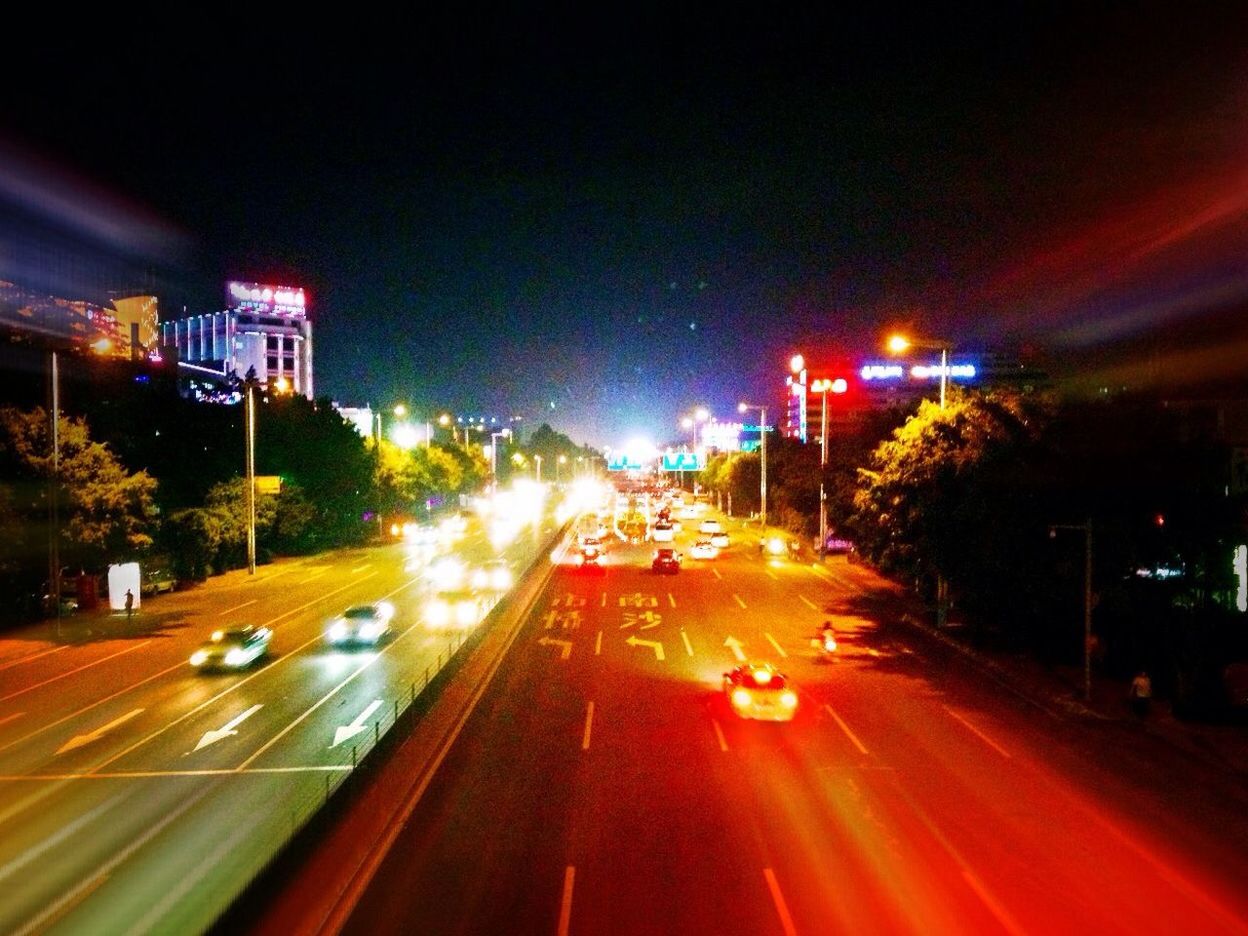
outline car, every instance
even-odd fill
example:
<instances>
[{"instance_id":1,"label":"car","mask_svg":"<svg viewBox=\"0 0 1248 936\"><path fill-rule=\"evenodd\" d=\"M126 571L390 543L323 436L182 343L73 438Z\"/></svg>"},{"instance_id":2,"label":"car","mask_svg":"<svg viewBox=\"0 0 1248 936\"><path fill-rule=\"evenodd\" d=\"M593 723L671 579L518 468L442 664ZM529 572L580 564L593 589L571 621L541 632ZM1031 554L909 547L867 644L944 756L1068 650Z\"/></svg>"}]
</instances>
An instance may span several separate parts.
<instances>
[{"instance_id":1,"label":"car","mask_svg":"<svg viewBox=\"0 0 1248 936\"><path fill-rule=\"evenodd\" d=\"M352 606L330 621L326 633L327 640L333 645L354 644L377 644L389 633L391 620L394 614L394 607L389 602L377 602L372 604Z\"/></svg>"},{"instance_id":2,"label":"car","mask_svg":"<svg viewBox=\"0 0 1248 936\"><path fill-rule=\"evenodd\" d=\"M696 542L692 548L691 553L692 557L696 559L713 559L717 557L718 553L718 548L714 546L711 540L702 539Z\"/></svg>"},{"instance_id":3,"label":"car","mask_svg":"<svg viewBox=\"0 0 1248 936\"><path fill-rule=\"evenodd\" d=\"M779 672L772 664L763 662L750 662L738 666L731 671L723 674L723 689L730 708L741 718L766 721L791 721L795 716L799 702L798 695L783 673Z\"/></svg>"},{"instance_id":4,"label":"car","mask_svg":"<svg viewBox=\"0 0 1248 936\"><path fill-rule=\"evenodd\" d=\"M271 629L249 625L244 625L214 631L211 635L191 656L189 663L198 670L219 669L242 669L267 655L272 634Z\"/></svg>"},{"instance_id":5,"label":"car","mask_svg":"<svg viewBox=\"0 0 1248 936\"><path fill-rule=\"evenodd\" d=\"M723 549L728 547L730 542L727 533L722 531L714 534L713 533L710 539L711 544L717 549Z\"/></svg>"},{"instance_id":6,"label":"car","mask_svg":"<svg viewBox=\"0 0 1248 936\"><path fill-rule=\"evenodd\" d=\"M169 570L161 568L155 568L143 572L141 582L140 594L148 596L172 591L176 588L176 578Z\"/></svg>"},{"instance_id":7,"label":"car","mask_svg":"<svg viewBox=\"0 0 1248 936\"><path fill-rule=\"evenodd\" d=\"M467 590L448 590L432 596L425 608L424 622L429 628L437 630L454 629L468 629L480 622L498 599L493 596L488 596Z\"/></svg>"},{"instance_id":8,"label":"car","mask_svg":"<svg viewBox=\"0 0 1248 936\"><path fill-rule=\"evenodd\" d=\"M682 555L672 548L661 548L654 551L652 562L652 571L659 573L670 573L674 574L679 571Z\"/></svg>"},{"instance_id":9,"label":"car","mask_svg":"<svg viewBox=\"0 0 1248 936\"><path fill-rule=\"evenodd\" d=\"M712 534L723 532L722 524L717 520L709 518L703 520L699 525L699 533Z\"/></svg>"},{"instance_id":10,"label":"car","mask_svg":"<svg viewBox=\"0 0 1248 936\"><path fill-rule=\"evenodd\" d=\"M659 522L655 524L652 530L652 539L656 542L672 542L674 539L674 526L670 523Z\"/></svg>"},{"instance_id":11,"label":"car","mask_svg":"<svg viewBox=\"0 0 1248 936\"><path fill-rule=\"evenodd\" d=\"M511 588L513 581L511 568L505 560L494 560L473 571L471 578L472 587L477 590L485 591L504 592Z\"/></svg>"}]
</instances>

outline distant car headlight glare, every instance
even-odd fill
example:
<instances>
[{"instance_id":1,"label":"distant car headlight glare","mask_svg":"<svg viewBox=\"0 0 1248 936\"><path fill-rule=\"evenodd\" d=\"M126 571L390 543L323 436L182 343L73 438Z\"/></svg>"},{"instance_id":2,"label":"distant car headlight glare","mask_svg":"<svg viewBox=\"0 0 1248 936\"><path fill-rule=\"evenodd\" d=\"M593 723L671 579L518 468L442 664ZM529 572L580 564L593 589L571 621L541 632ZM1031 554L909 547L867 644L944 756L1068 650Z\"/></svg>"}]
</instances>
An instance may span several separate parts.
<instances>
[{"instance_id":1,"label":"distant car headlight glare","mask_svg":"<svg viewBox=\"0 0 1248 936\"><path fill-rule=\"evenodd\" d=\"M192 666L201 666L207 660L208 654L202 650L196 650L191 656L189 661Z\"/></svg>"},{"instance_id":2,"label":"distant car headlight glare","mask_svg":"<svg viewBox=\"0 0 1248 936\"><path fill-rule=\"evenodd\" d=\"M226 655L224 661L227 666L240 666L245 664L249 658L247 654L242 648L233 648Z\"/></svg>"}]
</instances>

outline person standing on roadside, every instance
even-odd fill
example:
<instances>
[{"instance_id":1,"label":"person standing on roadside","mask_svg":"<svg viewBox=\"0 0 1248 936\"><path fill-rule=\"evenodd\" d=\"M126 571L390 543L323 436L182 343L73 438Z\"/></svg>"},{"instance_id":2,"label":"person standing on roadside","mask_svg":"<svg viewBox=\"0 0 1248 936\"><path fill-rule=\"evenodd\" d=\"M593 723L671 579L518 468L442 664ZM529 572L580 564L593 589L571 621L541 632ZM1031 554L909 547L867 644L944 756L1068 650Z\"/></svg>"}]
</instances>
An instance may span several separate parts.
<instances>
[{"instance_id":1,"label":"person standing on roadside","mask_svg":"<svg viewBox=\"0 0 1248 936\"><path fill-rule=\"evenodd\" d=\"M134 600L134 596L131 589L127 589L125 596L125 609L128 623L132 619Z\"/></svg>"},{"instance_id":2,"label":"person standing on roadside","mask_svg":"<svg viewBox=\"0 0 1248 936\"><path fill-rule=\"evenodd\" d=\"M1133 679L1130 686L1129 693L1131 708L1138 717L1144 717L1148 714L1151 702L1152 689L1151 680L1146 671L1140 669Z\"/></svg>"}]
</instances>

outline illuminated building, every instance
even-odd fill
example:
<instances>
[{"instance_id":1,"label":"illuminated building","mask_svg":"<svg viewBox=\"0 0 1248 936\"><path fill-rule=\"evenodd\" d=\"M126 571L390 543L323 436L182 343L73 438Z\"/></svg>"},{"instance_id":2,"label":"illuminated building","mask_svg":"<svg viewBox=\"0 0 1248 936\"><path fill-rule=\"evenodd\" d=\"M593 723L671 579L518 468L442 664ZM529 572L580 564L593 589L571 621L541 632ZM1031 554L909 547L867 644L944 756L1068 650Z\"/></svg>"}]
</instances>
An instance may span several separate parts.
<instances>
[{"instance_id":1,"label":"illuminated building","mask_svg":"<svg viewBox=\"0 0 1248 936\"><path fill-rule=\"evenodd\" d=\"M126 359L159 358L156 344L157 300L152 295L113 299L111 305L84 300L73 300L39 294L10 282L0 281L0 331L32 338L36 336L54 346L69 346L104 357Z\"/></svg>"},{"instance_id":2,"label":"illuminated building","mask_svg":"<svg viewBox=\"0 0 1248 936\"><path fill-rule=\"evenodd\" d=\"M184 377L200 377L222 383L232 376L243 379L251 372L262 385L271 385L284 378L295 393L314 399L312 355L312 325L307 316L307 298L303 289L231 281L227 287L228 307L225 311L194 316L161 323L162 345L176 349L180 371Z\"/></svg>"}]
</instances>

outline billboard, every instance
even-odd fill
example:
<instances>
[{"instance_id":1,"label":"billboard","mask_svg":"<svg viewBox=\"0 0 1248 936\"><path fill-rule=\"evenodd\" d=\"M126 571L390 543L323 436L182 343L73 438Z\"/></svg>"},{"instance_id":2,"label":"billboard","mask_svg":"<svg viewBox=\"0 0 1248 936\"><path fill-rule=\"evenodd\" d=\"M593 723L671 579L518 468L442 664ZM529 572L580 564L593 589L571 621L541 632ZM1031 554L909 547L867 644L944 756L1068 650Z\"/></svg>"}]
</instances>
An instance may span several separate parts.
<instances>
[{"instance_id":1,"label":"billboard","mask_svg":"<svg viewBox=\"0 0 1248 936\"><path fill-rule=\"evenodd\" d=\"M230 309L266 314L305 317L307 308L307 297L302 287L288 287L236 281L229 281L227 285L227 304Z\"/></svg>"},{"instance_id":2,"label":"billboard","mask_svg":"<svg viewBox=\"0 0 1248 936\"><path fill-rule=\"evenodd\" d=\"M673 453L665 453L662 457L662 468L666 471L698 471L705 467L702 453L692 452L675 452Z\"/></svg>"}]
</instances>

